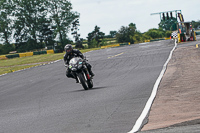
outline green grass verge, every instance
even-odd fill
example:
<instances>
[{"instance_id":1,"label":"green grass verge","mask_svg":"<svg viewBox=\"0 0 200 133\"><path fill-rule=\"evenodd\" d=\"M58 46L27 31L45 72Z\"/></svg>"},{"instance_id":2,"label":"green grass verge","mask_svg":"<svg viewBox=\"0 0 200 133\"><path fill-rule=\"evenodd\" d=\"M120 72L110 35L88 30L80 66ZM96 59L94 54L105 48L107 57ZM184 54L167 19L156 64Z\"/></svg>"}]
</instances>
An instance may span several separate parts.
<instances>
[{"instance_id":1,"label":"green grass verge","mask_svg":"<svg viewBox=\"0 0 200 133\"><path fill-rule=\"evenodd\" d=\"M29 68L36 66L39 66L37 65L23 65L21 66L15 66L11 67L13 66L9 67L6 67L0 68L0 75L7 73L15 72L16 71Z\"/></svg>"},{"instance_id":2,"label":"green grass verge","mask_svg":"<svg viewBox=\"0 0 200 133\"><path fill-rule=\"evenodd\" d=\"M16 58L15 58L3 60L0 60L0 75L7 73L9 73L20 70L36 66L40 65L53 61L61 59L63 59L63 57L65 53L55 53L57 54L52 54L36 55L28 57ZM94 49L89 49L79 50L83 53L94 50L97 50L101 48L92 48Z\"/></svg>"}]
</instances>

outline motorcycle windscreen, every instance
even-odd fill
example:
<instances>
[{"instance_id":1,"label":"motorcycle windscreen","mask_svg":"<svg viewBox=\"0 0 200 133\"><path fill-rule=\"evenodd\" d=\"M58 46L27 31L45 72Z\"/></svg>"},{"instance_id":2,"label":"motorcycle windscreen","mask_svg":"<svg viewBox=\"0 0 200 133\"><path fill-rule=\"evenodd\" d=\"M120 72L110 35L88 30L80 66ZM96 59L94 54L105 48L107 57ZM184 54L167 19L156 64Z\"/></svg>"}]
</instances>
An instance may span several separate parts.
<instances>
[{"instance_id":1,"label":"motorcycle windscreen","mask_svg":"<svg viewBox=\"0 0 200 133\"><path fill-rule=\"evenodd\" d=\"M73 64L74 65L75 64L80 60L82 59L78 57L74 57L76 58L72 58L69 63L69 64Z\"/></svg>"}]
</instances>

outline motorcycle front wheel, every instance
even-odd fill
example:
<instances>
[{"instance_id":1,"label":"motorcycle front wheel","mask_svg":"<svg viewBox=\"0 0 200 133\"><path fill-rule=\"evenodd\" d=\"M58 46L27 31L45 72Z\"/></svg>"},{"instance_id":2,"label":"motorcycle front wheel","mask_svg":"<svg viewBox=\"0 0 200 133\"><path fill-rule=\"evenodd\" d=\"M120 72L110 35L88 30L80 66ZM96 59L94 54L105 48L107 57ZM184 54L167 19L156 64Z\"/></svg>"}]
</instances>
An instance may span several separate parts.
<instances>
[{"instance_id":1,"label":"motorcycle front wheel","mask_svg":"<svg viewBox=\"0 0 200 133\"><path fill-rule=\"evenodd\" d=\"M88 87L91 88L93 87L93 83L92 79L91 79L87 81Z\"/></svg>"},{"instance_id":2,"label":"motorcycle front wheel","mask_svg":"<svg viewBox=\"0 0 200 133\"><path fill-rule=\"evenodd\" d=\"M87 82L84 77L83 74L84 73L78 73L77 75L82 85L85 90L88 90L88 86Z\"/></svg>"}]
</instances>

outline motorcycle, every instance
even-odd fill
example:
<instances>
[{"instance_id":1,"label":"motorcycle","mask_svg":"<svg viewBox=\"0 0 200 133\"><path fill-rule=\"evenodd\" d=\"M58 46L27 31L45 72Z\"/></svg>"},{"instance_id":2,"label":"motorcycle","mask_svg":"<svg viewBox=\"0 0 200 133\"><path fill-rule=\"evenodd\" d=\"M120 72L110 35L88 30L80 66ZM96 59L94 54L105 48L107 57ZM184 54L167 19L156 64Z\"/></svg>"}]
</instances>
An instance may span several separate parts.
<instances>
[{"instance_id":1,"label":"motorcycle","mask_svg":"<svg viewBox=\"0 0 200 133\"><path fill-rule=\"evenodd\" d=\"M69 63L69 68L71 71L73 76L78 79L79 83L82 84L83 88L86 90L87 90L93 87L93 83L92 79L89 74L86 64L86 59L83 59L79 57L75 57L71 59Z\"/></svg>"}]
</instances>

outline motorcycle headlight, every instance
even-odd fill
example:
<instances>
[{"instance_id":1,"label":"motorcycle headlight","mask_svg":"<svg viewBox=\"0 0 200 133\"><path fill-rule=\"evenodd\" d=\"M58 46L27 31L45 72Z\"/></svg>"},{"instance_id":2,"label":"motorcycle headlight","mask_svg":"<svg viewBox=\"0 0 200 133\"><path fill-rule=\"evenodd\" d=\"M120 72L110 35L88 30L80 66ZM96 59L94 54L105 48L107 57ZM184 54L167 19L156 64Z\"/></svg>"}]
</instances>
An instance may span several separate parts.
<instances>
[{"instance_id":1,"label":"motorcycle headlight","mask_svg":"<svg viewBox=\"0 0 200 133\"><path fill-rule=\"evenodd\" d=\"M77 71L77 69L76 68L72 68L72 71Z\"/></svg>"}]
</instances>

